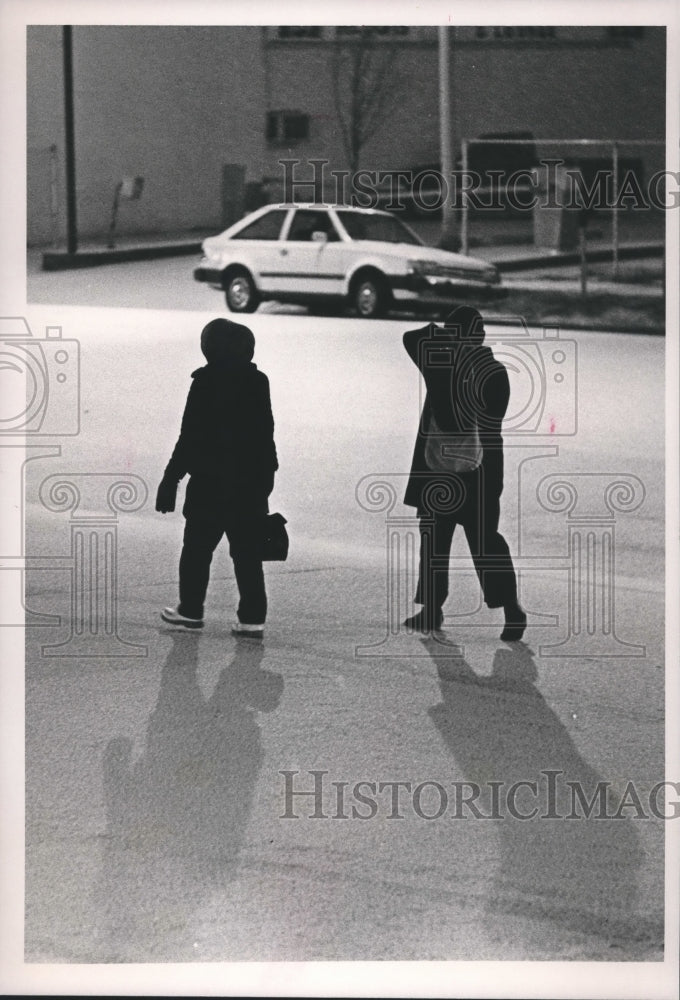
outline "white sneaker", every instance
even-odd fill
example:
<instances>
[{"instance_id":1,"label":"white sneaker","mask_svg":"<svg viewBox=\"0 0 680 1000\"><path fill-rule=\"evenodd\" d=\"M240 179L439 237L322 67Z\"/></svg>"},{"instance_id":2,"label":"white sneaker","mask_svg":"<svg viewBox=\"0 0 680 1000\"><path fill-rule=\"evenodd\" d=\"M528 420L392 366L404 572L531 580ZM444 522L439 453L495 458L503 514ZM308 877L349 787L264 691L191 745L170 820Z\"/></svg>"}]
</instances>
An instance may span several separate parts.
<instances>
[{"instance_id":1,"label":"white sneaker","mask_svg":"<svg viewBox=\"0 0 680 1000\"><path fill-rule=\"evenodd\" d=\"M204 620L191 618L182 615L175 609L166 606L161 613L162 620L169 624L173 625L177 627L189 630L202 629L204 626Z\"/></svg>"},{"instance_id":2,"label":"white sneaker","mask_svg":"<svg viewBox=\"0 0 680 1000\"><path fill-rule=\"evenodd\" d=\"M237 621L232 627L231 631L233 635L249 638L258 639L263 638L264 628L264 624L245 624Z\"/></svg>"}]
</instances>

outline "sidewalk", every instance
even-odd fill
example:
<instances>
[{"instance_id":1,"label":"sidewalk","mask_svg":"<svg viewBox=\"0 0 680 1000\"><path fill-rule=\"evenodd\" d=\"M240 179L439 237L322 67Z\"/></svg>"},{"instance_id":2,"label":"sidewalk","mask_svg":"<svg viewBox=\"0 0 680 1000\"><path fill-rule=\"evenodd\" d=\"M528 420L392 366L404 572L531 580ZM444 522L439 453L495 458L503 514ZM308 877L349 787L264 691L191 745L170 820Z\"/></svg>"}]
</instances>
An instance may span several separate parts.
<instances>
[{"instance_id":1,"label":"sidewalk","mask_svg":"<svg viewBox=\"0 0 680 1000\"><path fill-rule=\"evenodd\" d=\"M532 218L501 218L471 221L469 232L469 254L491 262L503 273L504 282L518 288L514 279L507 280L507 276L519 271L529 281L523 283L524 287L538 287L537 283L550 272L562 274L565 268L580 264L579 248L557 249L535 245ZM631 217L622 214L619 219L619 261L663 255L665 242L662 220L654 215ZM597 217L590 221L586 230L586 259L592 263L612 261L614 244L611 219ZM439 223L434 220L415 223L410 226L430 245L436 245L439 235ZM613 290L621 291L618 283Z\"/></svg>"},{"instance_id":2,"label":"sidewalk","mask_svg":"<svg viewBox=\"0 0 680 1000\"><path fill-rule=\"evenodd\" d=\"M212 235L213 231L167 233L137 234L117 237L114 248L107 247L103 236L98 240L92 237L85 237L79 243L76 253L72 254L62 247L42 251L42 269L46 271L75 269L119 263L200 254L202 241L207 235Z\"/></svg>"},{"instance_id":3,"label":"sidewalk","mask_svg":"<svg viewBox=\"0 0 680 1000\"><path fill-rule=\"evenodd\" d=\"M617 261L613 260L611 220L599 217L591 220L586 233L586 269L584 294L579 251L572 248L561 250L534 246L532 218L472 218L468 235L470 254L493 263L499 268L508 295L493 306L484 302L485 315L499 323L509 316L521 316L530 324L663 335L665 327L663 218L653 214L637 215L622 213L619 222L619 245ZM40 249L29 250L29 267L46 271L76 270L120 263L200 256L202 239L209 233L193 232L121 236L113 250L93 240L84 241L75 256L58 249L44 252L40 269ZM438 219L423 219L410 224L427 245L436 245L441 231Z\"/></svg>"},{"instance_id":4,"label":"sidewalk","mask_svg":"<svg viewBox=\"0 0 680 1000\"><path fill-rule=\"evenodd\" d=\"M82 240L75 255L62 248L43 250L42 270L57 270L177 256L200 254L202 240L215 230L197 230L186 232L124 235L118 236L113 250L106 246L104 235L98 240L89 236ZM531 218L497 218L471 221L469 235L470 254L494 263L504 274L515 271L579 263L578 249L558 250L534 246ZM656 215L633 217L621 213L619 221L619 255L620 259L663 254L664 234L662 220ZM589 224L587 232L587 258L592 261L611 260L613 243L610 220L597 218ZM409 220L409 225L428 245L436 245L441 224L437 219Z\"/></svg>"}]
</instances>

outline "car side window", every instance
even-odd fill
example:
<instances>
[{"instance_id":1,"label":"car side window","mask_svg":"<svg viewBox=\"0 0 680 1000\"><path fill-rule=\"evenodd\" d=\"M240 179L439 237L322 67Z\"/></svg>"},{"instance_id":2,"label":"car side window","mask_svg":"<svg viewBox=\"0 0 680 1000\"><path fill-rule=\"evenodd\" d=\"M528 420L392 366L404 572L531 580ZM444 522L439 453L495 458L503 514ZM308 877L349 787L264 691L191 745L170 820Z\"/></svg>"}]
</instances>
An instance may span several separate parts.
<instances>
[{"instance_id":1,"label":"car side window","mask_svg":"<svg viewBox=\"0 0 680 1000\"><path fill-rule=\"evenodd\" d=\"M331 218L327 212L300 209L296 212L287 236L287 241L311 241L313 233L318 231L326 233L328 242L337 241L339 237Z\"/></svg>"},{"instance_id":2,"label":"car side window","mask_svg":"<svg viewBox=\"0 0 680 1000\"><path fill-rule=\"evenodd\" d=\"M236 239L271 240L277 240L280 234L283 223L287 215L287 209L281 210L273 210L265 214L237 233L231 238Z\"/></svg>"}]
</instances>

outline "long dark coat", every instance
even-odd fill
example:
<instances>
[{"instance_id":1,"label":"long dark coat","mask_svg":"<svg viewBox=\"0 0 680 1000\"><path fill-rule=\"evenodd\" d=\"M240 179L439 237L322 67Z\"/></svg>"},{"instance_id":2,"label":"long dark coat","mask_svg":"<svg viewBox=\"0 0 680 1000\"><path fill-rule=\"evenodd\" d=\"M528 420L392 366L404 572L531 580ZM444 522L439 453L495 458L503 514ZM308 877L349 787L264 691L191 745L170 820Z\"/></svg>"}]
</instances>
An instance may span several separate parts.
<instances>
[{"instance_id":1,"label":"long dark coat","mask_svg":"<svg viewBox=\"0 0 680 1000\"><path fill-rule=\"evenodd\" d=\"M187 472L191 477L187 493L187 503L193 512L225 504L256 507L266 513L267 499L273 488L274 474L278 467L268 378L250 361L235 358L214 360L192 373L193 382L189 391L183 416L180 435L163 477L178 483Z\"/></svg>"},{"instance_id":2,"label":"long dark coat","mask_svg":"<svg viewBox=\"0 0 680 1000\"><path fill-rule=\"evenodd\" d=\"M495 359L491 350L480 344L468 344L432 323L422 328L407 332L403 338L404 347L424 377L426 394L415 444L410 474L403 503L418 508L419 513L426 514L432 509L427 497L441 496L452 487L457 494L462 484L467 498L452 514L462 521L470 515L469 504L477 502L480 495L493 494L499 497L503 487L503 458L501 426L509 401L509 381L505 367ZM427 434L432 412L440 429L445 432L461 432L473 419L477 422L482 450L480 470L456 475L431 471L425 460Z\"/></svg>"}]
</instances>

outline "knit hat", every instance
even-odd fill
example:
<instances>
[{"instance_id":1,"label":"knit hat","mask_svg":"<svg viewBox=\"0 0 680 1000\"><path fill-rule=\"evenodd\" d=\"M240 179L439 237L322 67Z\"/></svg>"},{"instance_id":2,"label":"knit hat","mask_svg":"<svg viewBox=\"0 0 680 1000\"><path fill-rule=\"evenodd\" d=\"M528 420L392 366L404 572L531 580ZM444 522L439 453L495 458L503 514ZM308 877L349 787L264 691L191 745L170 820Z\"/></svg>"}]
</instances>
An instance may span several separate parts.
<instances>
[{"instance_id":1,"label":"knit hat","mask_svg":"<svg viewBox=\"0 0 680 1000\"><path fill-rule=\"evenodd\" d=\"M474 345L481 345L484 341L485 333L482 315L474 308L467 305L459 305L447 316L444 325L447 332L453 335L454 339L461 340Z\"/></svg>"},{"instance_id":2,"label":"knit hat","mask_svg":"<svg viewBox=\"0 0 680 1000\"><path fill-rule=\"evenodd\" d=\"M208 362L215 361L231 361L235 360L250 361L254 355L255 341L254 335L248 327L223 318L216 318L208 323L203 329L201 335L201 349Z\"/></svg>"}]
</instances>

